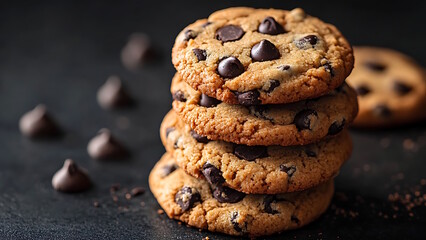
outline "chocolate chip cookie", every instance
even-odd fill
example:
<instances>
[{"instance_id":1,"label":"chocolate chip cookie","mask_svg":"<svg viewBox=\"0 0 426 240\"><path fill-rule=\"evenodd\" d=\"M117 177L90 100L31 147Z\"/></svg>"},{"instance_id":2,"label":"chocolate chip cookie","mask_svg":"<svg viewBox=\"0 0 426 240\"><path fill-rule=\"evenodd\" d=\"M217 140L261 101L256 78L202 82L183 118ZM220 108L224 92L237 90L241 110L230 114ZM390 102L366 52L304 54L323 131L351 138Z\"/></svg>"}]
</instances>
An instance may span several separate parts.
<instances>
[{"instance_id":1,"label":"chocolate chip cookie","mask_svg":"<svg viewBox=\"0 0 426 240\"><path fill-rule=\"evenodd\" d=\"M232 235L238 235L255 236L268 235L291 229L299 228L318 218L327 208L331 201L334 190L334 186L332 181L326 183L314 188L300 192L275 195L247 195L224 188L213 187L206 181L191 177L182 170L174 167L174 160L170 154L166 153L153 169L150 174L149 179L150 188L159 203L169 217L179 220L191 226L215 232L220 232Z\"/></svg>"},{"instance_id":2,"label":"chocolate chip cookie","mask_svg":"<svg viewBox=\"0 0 426 240\"><path fill-rule=\"evenodd\" d=\"M360 109L359 114L352 125L359 127L387 127L405 124L419 120L426 119L426 79L424 70L409 57L401 53L388 49L373 47L354 47L356 57L355 68L351 75L347 79L349 84L357 90Z\"/></svg>"},{"instance_id":3,"label":"chocolate chip cookie","mask_svg":"<svg viewBox=\"0 0 426 240\"><path fill-rule=\"evenodd\" d=\"M256 104L285 103L294 102L323 95L340 86L352 70L354 61L351 46L338 30L333 25L325 23L317 18L305 14L303 10L298 8L291 11L272 9L257 9L242 7L225 9L214 13L206 19L199 20L185 28L177 37L172 52L172 60L175 67L189 85L207 95L231 104Z\"/></svg>"},{"instance_id":4,"label":"chocolate chip cookie","mask_svg":"<svg viewBox=\"0 0 426 240\"><path fill-rule=\"evenodd\" d=\"M239 191L254 194L272 194L299 191L316 186L329 180L335 176L344 162L349 158L352 148L352 143L349 135L346 130L334 138L323 140L317 143L304 146L292 146L288 147L276 146L255 146L239 145L222 141L210 141L205 137L194 132L178 118L174 112L170 111L165 117L160 128L160 134L162 141L168 152L172 153L178 165L187 173L198 178L204 178L212 184L220 183Z\"/></svg>"},{"instance_id":5,"label":"chocolate chip cookie","mask_svg":"<svg viewBox=\"0 0 426 240\"><path fill-rule=\"evenodd\" d=\"M188 124L196 133L206 136L212 140L222 140L239 144L254 145L283 145L281 146L308 144L319 140L325 137L334 135L341 131L345 126L352 122L358 111L356 92L345 83L326 95L316 99L307 100L289 104L249 106L227 104L196 91L183 81L180 75L176 74L172 82L171 91L174 99L173 108L182 120Z\"/></svg>"}]
</instances>

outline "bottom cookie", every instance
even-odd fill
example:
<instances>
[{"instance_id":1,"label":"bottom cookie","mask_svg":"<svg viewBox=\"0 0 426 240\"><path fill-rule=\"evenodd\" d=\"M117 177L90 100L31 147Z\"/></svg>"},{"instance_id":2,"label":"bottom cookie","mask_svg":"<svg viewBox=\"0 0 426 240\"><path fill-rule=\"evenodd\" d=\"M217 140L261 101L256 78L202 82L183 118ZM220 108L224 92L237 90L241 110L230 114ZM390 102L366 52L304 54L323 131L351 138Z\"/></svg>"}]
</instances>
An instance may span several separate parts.
<instances>
[{"instance_id":1,"label":"bottom cookie","mask_svg":"<svg viewBox=\"0 0 426 240\"><path fill-rule=\"evenodd\" d=\"M333 180L317 187L300 192L272 195L247 195L228 188L215 188L213 192L207 181L194 178L188 175L182 170L178 168L170 153L165 153L150 173L149 180L149 185L152 192L161 206L170 218L174 218L192 226L215 232L220 232L232 235L241 235L256 236L269 235L291 229L299 228L311 222L320 216L327 208L331 201L334 190Z\"/></svg>"}]
</instances>

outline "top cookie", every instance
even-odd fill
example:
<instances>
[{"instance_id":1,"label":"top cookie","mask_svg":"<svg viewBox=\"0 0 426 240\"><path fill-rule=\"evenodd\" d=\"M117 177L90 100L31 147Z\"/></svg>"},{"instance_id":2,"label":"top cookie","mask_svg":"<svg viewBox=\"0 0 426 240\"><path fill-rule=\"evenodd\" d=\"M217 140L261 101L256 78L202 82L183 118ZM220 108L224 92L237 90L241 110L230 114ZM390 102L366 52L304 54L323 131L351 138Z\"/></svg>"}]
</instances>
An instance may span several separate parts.
<instances>
[{"instance_id":1,"label":"top cookie","mask_svg":"<svg viewBox=\"0 0 426 240\"><path fill-rule=\"evenodd\" d=\"M306 15L302 9L295 9L291 11L271 9L257 9L240 7L225 9L214 13L207 19L199 20L185 28L177 37L172 53L172 60L174 65L188 84L207 95L228 103L235 104L244 101L247 105L247 98L251 100L251 104L269 104L294 102L323 95L340 86L352 70L354 61L351 46L338 30L332 25L323 22L317 18Z\"/></svg>"},{"instance_id":2,"label":"top cookie","mask_svg":"<svg viewBox=\"0 0 426 240\"><path fill-rule=\"evenodd\" d=\"M409 57L393 50L373 47L354 47L356 58L355 69L351 75L347 79L348 83L354 87L358 94L359 104L359 114L352 125L359 127L386 127L404 124L424 119L426 119L426 113L425 109L426 101L426 80L424 70Z\"/></svg>"}]
</instances>

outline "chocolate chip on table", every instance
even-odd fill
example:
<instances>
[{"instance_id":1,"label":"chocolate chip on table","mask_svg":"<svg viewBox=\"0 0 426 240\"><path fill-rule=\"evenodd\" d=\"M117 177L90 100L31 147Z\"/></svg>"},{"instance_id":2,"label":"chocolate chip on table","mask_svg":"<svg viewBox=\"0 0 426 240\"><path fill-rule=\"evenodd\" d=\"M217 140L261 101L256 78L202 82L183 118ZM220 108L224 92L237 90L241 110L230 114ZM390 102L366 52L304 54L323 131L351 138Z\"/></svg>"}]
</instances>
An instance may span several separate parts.
<instances>
[{"instance_id":1,"label":"chocolate chip on table","mask_svg":"<svg viewBox=\"0 0 426 240\"><path fill-rule=\"evenodd\" d=\"M67 159L64 163L63 167L55 173L52 179L52 185L54 189L58 191L70 193L77 192L81 192L89 189L93 185L88 175L86 170L81 168L71 159Z\"/></svg>"},{"instance_id":2,"label":"chocolate chip on table","mask_svg":"<svg viewBox=\"0 0 426 240\"><path fill-rule=\"evenodd\" d=\"M364 62L364 66L371 70L375 71L380 72L384 71L386 69L386 65L376 62L372 61L367 61L369 62Z\"/></svg>"},{"instance_id":3,"label":"chocolate chip on table","mask_svg":"<svg viewBox=\"0 0 426 240\"><path fill-rule=\"evenodd\" d=\"M187 99L186 100L185 95L183 91L179 90L178 90L174 92L172 96L173 100L179 101L181 102L185 102Z\"/></svg>"},{"instance_id":4,"label":"chocolate chip on table","mask_svg":"<svg viewBox=\"0 0 426 240\"><path fill-rule=\"evenodd\" d=\"M237 58L233 57L228 57L221 60L218 65L218 72L221 77L228 78L233 78L238 76L244 72L244 67L240 61Z\"/></svg>"},{"instance_id":5,"label":"chocolate chip on table","mask_svg":"<svg viewBox=\"0 0 426 240\"><path fill-rule=\"evenodd\" d=\"M201 135L197 133L193 130L191 130L190 133L191 135L197 142L202 143L208 143L209 141L209 139L205 136Z\"/></svg>"},{"instance_id":6,"label":"chocolate chip on table","mask_svg":"<svg viewBox=\"0 0 426 240\"><path fill-rule=\"evenodd\" d=\"M317 157L317 156L316 152L310 149L305 149L305 152L308 157Z\"/></svg>"},{"instance_id":7,"label":"chocolate chip on table","mask_svg":"<svg viewBox=\"0 0 426 240\"><path fill-rule=\"evenodd\" d=\"M294 41L295 45L300 49L307 49L313 47L317 44L318 40L319 40L317 36L313 35L308 35Z\"/></svg>"},{"instance_id":8,"label":"chocolate chip on table","mask_svg":"<svg viewBox=\"0 0 426 240\"><path fill-rule=\"evenodd\" d=\"M252 91L242 92L235 92L239 104L244 106L248 106L261 104L261 101L257 98L259 98L260 94L258 90L250 90Z\"/></svg>"},{"instance_id":9,"label":"chocolate chip on table","mask_svg":"<svg viewBox=\"0 0 426 240\"><path fill-rule=\"evenodd\" d=\"M264 207L264 211L267 213L271 214L275 214L280 213L277 210L273 209L272 208L271 204L276 201L276 199L275 195L266 195L263 202Z\"/></svg>"},{"instance_id":10,"label":"chocolate chip on table","mask_svg":"<svg viewBox=\"0 0 426 240\"><path fill-rule=\"evenodd\" d=\"M398 81L394 81L393 88L395 92L399 95L404 95L408 93L413 90L412 86L410 86L402 82L397 80Z\"/></svg>"},{"instance_id":11,"label":"chocolate chip on table","mask_svg":"<svg viewBox=\"0 0 426 240\"><path fill-rule=\"evenodd\" d=\"M280 81L278 80L269 80L269 87L264 91L268 93L269 93L273 91L274 89L280 85Z\"/></svg>"},{"instance_id":12,"label":"chocolate chip on table","mask_svg":"<svg viewBox=\"0 0 426 240\"><path fill-rule=\"evenodd\" d=\"M133 33L130 37L127 43L123 48L121 52L121 60L123 64L127 69L132 70L136 70L142 67L143 64L148 61L154 57L154 51L151 42L149 38L146 34L140 33Z\"/></svg>"},{"instance_id":13,"label":"chocolate chip on table","mask_svg":"<svg viewBox=\"0 0 426 240\"><path fill-rule=\"evenodd\" d=\"M328 130L328 135L335 135L343 130L343 129L345 125L345 119L344 119L340 122L336 121L331 124Z\"/></svg>"},{"instance_id":14,"label":"chocolate chip on table","mask_svg":"<svg viewBox=\"0 0 426 240\"><path fill-rule=\"evenodd\" d=\"M26 136L32 138L52 137L59 136L62 132L57 124L50 115L47 111L46 107L43 105L38 105L32 110L24 114L19 121L19 125L21 133Z\"/></svg>"},{"instance_id":15,"label":"chocolate chip on table","mask_svg":"<svg viewBox=\"0 0 426 240\"><path fill-rule=\"evenodd\" d=\"M267 40L262 40L262 41L253 46L251 50L251 58L255 61L260 61L260 62L264 61L268 61L272 60L277 59L280 57L280 53L278 49L276 48L274 44Z\"/></svg>"},{"instance_id":16,"label":"chocolate chip on table","mask_svg":"<svg viewBox=\"0 0 426 240\"><path fill-rule=\"evenodd\" d=\"M245 33L242 28L239 27L235 25L228 25L218 29L215 34L215 38L223 42L235 41L241 38L244 34Z\"/></svg>"},{"instance_id":17,"label":"chocolate chip on table","mask_svg":"<svg viewBox=\"0 0 426 240\"><path fill-rule=\"evenodd\" d=\"M219 104L221 103L221 101L207 95L203 94L201 94L200 101L199 100L199 105L205 107L214 107Z\"/></svg>"},{"instance_id":18,"label":"chocolate chip on table","mask_svg":"<svg viewBox=\"0 0 426 240\"><path fill-rule=\"evenodd\" d=\"M371 92L371 91L367 86L363 85L356 87L355 90L356 91L358 96L364 96Z\"/></svg>"},{"instance_id":19,"label":"chocolate chip on table","mask_svg":"<svg viewBox=\"0 0 426 240\"><path fill-rule=\"evenodd\" d=\"M214 186L213 192L213 196L218 202L223 203L235 203L240 201L244 198L246 194L235 190L225 186L219 186L221 185L217 186Z\"/></svg>"},{"instance_id":20,"label":"chocolate chip on table","mask_svg":"<svg viewBox=\"0 0 426 240\"><path fill-rule=\"evenodd\" d=\"M391 110L384 104L380 104L376 106L372 111L374 115L381 117L388 117L392 115L391 112Z\"/></svg>"},{"instance_id":21,"label":"chocolate chip on table","mask_svg":"<svg viewBox=\"0 0 426 240\"><path fill-rule=\"evenodd\" d=\"M296 114L294 121L293 121L299 131L307 129L312 130L311 126L312 122L313 119L318 117L317 111L309 109L305 109Z\"/></svg>"},{"instance_id":22,"label":"chocolate chip on table","mask_svg":"<svg viewBox=\"0 0 426 240\"><path fill-rule=\"evenodd\" d=\"M222 175L222 172L217 168L213 165L209 163L205 163L202 168L202 172L204 176L209 183L213 185L220 185L224 183L225 181L225 180Z\"/></svg>"},{"instance_id":23,"label":"chocolate chip on table","mask_svg":"<svg viewBox=\"0 0 426 240\"><path fill-rule=\"evenodd\" d=\"M272 35L277 35L285 32L284 28L273 18L271 17L266 17L261 23L258 28L258 31L261 33Z\"/></svg>"},{"instance_id":24,"label":"chocolate chip on table","mask_svg":"<svg viewBox=\"0 0 426 240\"><path fill-rule=\"evenodd\" d=\"M161 177L163 178L167 176L176 170L178 167L177 165L173 163L174 164L169 164L162 167L161 170Z\"/></svg>"},{"instance_id":25,"label":"chocolate chip on table","mask_svg":"<svg viewBox=\"0 0 426 240\"><path fill-rule=\"evenodd\" d=\"M205 50L196 48L194 50L193 48L193 53L194 53L198 60L198 61L202 61L206 60L207 56L207 54Z\"/></svg>"},{"instance_id":26,"label":"chocolate chip on table","mask_svg":"<svg viewBox=\"0 0 426 240\"><path fill-rule=\"evenodd\" d=\"M102 160L117 158L122 158L128 156L128 153L126 149L111 133L108 129L101 129L98 133L88 144L87 150L91 158L95 159Z\"/></svg>"},{"instance_id":27,"label":"chocolate chip on table","mask_svg":"<svg viewBox=\"0 0 426 240\"><path fill-rule=\"evenodd\" d=\"M247 160L248 161L252 161L258 158L268 157L267 156L267 147L265 146L255 146L239 145L235 145L234 150L234 154L241 159Z\"/></svg>"},{"instance_id":28,"label":"chocolate chip on table","mask_svg":"<svg viewBox=\"0 0 426 240\"><path fill-rule=\"evenodd\" d=\"M287 173L288 177L292 177L292 176L296 171L297 170L296 166L292 166L288 167L282 164L280 166L280 171L285 172Z\"/></svg>"},{"instance_id":29,"label":"chocolate chip on table","mask_svg":"<svg viewBox=\"0 0 426 240\"><path fill-rule=\"evenodd\" d=\"M188 40L196 38L197 34L196 32L190 29L189 29L185 31L184 36L184 41L188 41Z\"/></svg>"},{"instance_id":30,"label":"chocolate chip on table","mask_svg":"<svg viewBox=\"0 0 426 240\"><path fill-rule=\"evenodd\" d=\"M121 79L117 76L114 75L109 77L104 85L98 90L97 97L98 102L102 108L107 109L111 109L130 106L133 102L133 100L128 93L123 84Z\"/></svg>"},{"instance_id":31,"label":"chocolate chip on table","mask_svg":"<svg viewBox=\"0 0 426 240\"><path fill-rule=\"evenodd\" d=\"M175 129L174 127L169 127L167 128L166 129L166 139L170 133L176 130Z\"/></svg>"},{"instance_id":32,"label":"chocolate chip on table","mask_svg":"<svg viewBox=\"0 0 426 240\"><path fill-rule=\"evenodd\" d=\"M175 197L175 201L181 208L184 212L192 208L195 203L201 201L201 196L195 188L185 186L179 190L176 194Z\"/></svg>"}]
</instances>

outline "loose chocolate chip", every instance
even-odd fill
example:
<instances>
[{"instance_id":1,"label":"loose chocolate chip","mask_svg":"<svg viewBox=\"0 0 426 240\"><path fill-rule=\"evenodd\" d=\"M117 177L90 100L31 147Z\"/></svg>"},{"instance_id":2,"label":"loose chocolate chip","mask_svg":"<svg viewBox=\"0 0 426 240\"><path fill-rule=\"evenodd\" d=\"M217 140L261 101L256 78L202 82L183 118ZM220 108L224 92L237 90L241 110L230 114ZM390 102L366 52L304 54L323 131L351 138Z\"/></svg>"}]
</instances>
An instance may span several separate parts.
<instances>
[{"instance_id":1,"label":"loose chocolate chip","mask_svg":"<svg viewBox=\"0 0 426 240\"><path fill-rule=\"evenodd\" d=\"M408 93L413 90L412 86L410 86L406 84L401 81L395 81L393 85L393 88L395 92L402 96Z\"/></svg>"},{"instance_id":2,"label":"loose chocolate chip","mask_svg":"<svg viewBox=\"0 0 426 240\"><path fill-rule=\"evenodd\" d=\"M235 203L240 201L245 197L245 193L239 192L235 190L225 186L215 186L213 192L213 196L218 202L223 203Z\"/></svg>"},{"instance_id":3,"label":"loose chocolate chip","mask_svg":"<svg viewBox=\"0 0 426 240\"><path fill-rule=\"evenodd\" d=\"M122 80L117 76L110 76L105 83L98 91L97 95L97 99L100 106L105 109L113 109L123 107L127 107L133 104L134 102L132 98L127 91L123 84Z\"/></svg>"},{"instance_id":4,"label":"loose chocolate chip","mask_svg":"<svg viewBox=\"0 0 426 240\"><path fill-rule=\"evenodd\" d=\"M291 216L291 221L296 223L298 226L300 224L300 220L295 216Z\"/></svg>"},{"instance_id":5,"label":"loose chocolate chip","mask_svg":"<svg viewBox=\"0 0 426 240\"><path fill-rule=\"evenodd\" d=\"M198 142L203 143L208 143L209 141L209 139L205 136L203 136L197 133L193 130L191 130L190 133L193 138Z\"/></svg>"},{"instance_id":6,"label":"loose chocolate chip","mask_svg":"<svg viewBox=\"0 0 426 240\"><path fill-rule=\"evenodd\" d=\"M357 87L356 86L355 90L359 96L362 96L366 95L372 91L367 87L368 86L362 85Z\"/></svg>"},{"instance_id":7,"label":"loose chocolate chip","mask_svg":"<svg viewBox=\"0 0 426 240\"><path fill-rule=\"evenodd\" d=\"M185 38L184 36L184 41L188 41L188 40L196 38L197 34L197 33L192 30L188 29L190 30L186 30L184 34Z\"/></svg>"},{"instance_id":8,"label":"loose chocolate chip","mask_svg":"<svg viewBox=\"0 0 426 240\"><path fill-rule=\"evenodd\" d=\"M288 167L282 164L281 166L280 164L280 171L285 172L287 173L288 177L292 177L292 176L296 171L297 170L295 166L292 166Z\"/></svg>"},{"instance_id":9,"label":"loose chocolate chip","mask_svg":"<svg viewBox=\"0 0 426 240\"><path fill-rule=\"evenodd\" d=\"M240 105L249 106L253 105L257 105L261 103L262 102L258 99L260 95L259 91L255 90L251 90L251 91L244 92L240 93L241 92L235 92L236 95L239 103Z\"/></svg>"},{"instance_id":10,"label":"loose chocolate chip","mask_svg":"<svg viewBox=\"0 0 426 240\"><path fill-rule=\"evenodd\" d=\"M258 158L268 157L267 156L267 147L265 146L254 146L240 145L236 145L234 148L234 154L241 159L247 160L248 161L252 161Z\"/></svg>"},{"instance_id":11,"label":"loose chocolate chip","mask_svg":"<svg viewBox=\"0 0 426 240\"><path fill-rule=\"evenodd\" d=\"M379 72L384 71L386 69L386 65L376 62L370 61L369 62L365 62L364 65L365 66L371 70Z\"/></svg>"},{"instance_id":12,"label":"loose chocolate chip","mask_svg":"<svg viewBox=\"0 0 426 240\"><path fill-rule=\"evenodd\" d=\"M208 182L213 185L220 185L225 182L225 180L222 176L222 172L217 168L213 165L209 163L205 163L202 168L202 172Z\"/></svg>"},{"instance_id":13,"label":"loose chocolate chip","mask_svg":"<svg viewBox=\"0 0 426 240\"><path fill-rule=\"evenodd\" d=\"M331 124L328 131L328 135L335 135L343 130L343 129L345 125L345 119L344 119L340 122L338 122L336 121Z\"/></svg>"},{"instance_id":14,"label":"loose chocolate chip","mask_svg":"<svg viewBox=\"0 0 426 240\"><path fill-rule=\"evenodd\" d=\"M176 90L178 91L174 92L172 96L173 100L179 101L181 102L185 102L187 99L186 100L185 95L183 91L180 90Z\"/></svg>"},{"instance_id":15,"label":"loose chocolate chip","mask_svg":"<svg viewBox=\"0 0 426 240\"><path fill-rule=\"evenodd\" d=\"M267 61L277 59L280 57L280 53L278 49L276 48L274 44L267 40L263 40L259 43L258 43L252 47L251 52L251 57L254 61L258 61L262 62L263 61Z\"/></svg>"},{"instance_id":16,"label":"loose chocolate chip","mask_svg":"<svg viewBox=\"0 0 426 240\"><path fill-rule=\"evenodd\" d=\"M239 27L235 25L229 25L222 27L217 30L215 36L216 39L221 41L224 42L235 41L241 38L244 34L245 33L242 28Z\"/></svg>"},{"instance_id":17,"label":"loose chocolate chip","mask_svg":"<svg viewBox=\"0 0 426 240\"><path fill-rule=\"evenodd\" d=\"M391 111L387 106L383 104L380 104L376 106L373 110L373 114L380 117L387 117L391 116Z\"/></svg>"},{"instance_id":18,"label":"loose chocolate chip","mask_svg":"<svg viewBox=\"0 0 426 240\"><path fill-rule=\"evenodd\" d=\"M238 76L244 72L244 67L240 61L237 58L233 57L228 57L221 60L218 66L218 72L221 77L228 78L233 78Z\"/></svg>"},{"instance_id":19,"label":"loose chocolate chip","mask_svg":"<svg viewBox=\"0 0 426 240\"><path fill-rule=\"evenodd\" d=\"M175 129L174 127L169 127L167 128L166 129L166 139L170 133L176 130Z\"/></svg>"},{"instance_id":20,"label":"loose chocolate chip","mask_svg":"<svg viewBox=\"0 0 426 240\"><path fill-rule=\"evenodd\" d=\"M272 35L277 35L285 32L284 28L277 22L276 22L274 18L270 17L266 17L261 23L258 28L258 31L261 33Z\"/></svg>"},{"instance_id":21,"label":"loose chocolate chip","mask_svg":"<svg viewBox=\"0 0 426 240\"><path fill-rule=\"evenodd\" d=\"M60 136L61 132L60 128L47 111L46 107L43 105L38 105L32 110L24 114L21 118L19 124L20 130L22 134L31 138L51 137Z\"/></svg>"},{"instance_id":22,"label":"loose chocolate chip","mask_svg":"<svg viewBox=\"0 0 426 240\"><path fill-rule=\"evenodd\" d=\"M317 112L315 110L307 109L305 110L300 111L302 112L297 113L293 121L299 131L302 130L307 129L311 130L311 123L313 118L317 118L318 116Z\"/></svg>"},{"instance_id":23,"label":"loose chocolate chip","mask_svg":"<svg viewBox=\"0 0 426 240\"><path fill-rule=\"evenodd\" d=\"M318 37L314 35L308 35L294 41L295 45L300 49L306 49L312 47L313 47L317 44L318 40Z\"/></svg>"},{"instance_id":24,"label":"loose chocolate chip","mask_svg":"<svg viewBox=\"0 0 426 240\"><path fill-rule=\"evenodd\" d=\"M290 69L290 65L280 65L282 66L278 66L278 69L282 71L286 71Z\"/></svg>"},{"instance_id":25,"label":"loose chocolate chip","mask_svg":"<svg viewBox=\"0 0 426 240\"><path fill-rule=\"evenodd\" d=\"M128 69L133 71L141 68L146 61L152 60L155 56L155 52L150 39L146 34L140 33L133 33L130 37L127 43L123 48L121 52L121 60L123 65Z\"/></svg>"},{"instance_id":26,"label":"loose chocolate chip","mask_svg":"<svg viewBox=\"0 0 426 240\"><path fill-rule=\"evenodd\" d=\"M175 201L181 208L184 212L192 208L195 203L201 201L201 197L197 190L195 188L187 187L189 186L185 186L177 192L175 196Z\"/></svg>"},{"instance_id":27,"label":"loose chocolate chip","mask_svg":"<svg viewBox=\"0 0 426 240\"><path fill-rule=\"evenodd\" d=\"M237 221L238 217L239 219L239 213L237 212L233 212L231 215L231 219L230 219L232 224L233 224L234 229L238 232L242 232L243 230L240 226L238 222Z\"/></svg>"},{"instance_id":28,"label":"loose chocolate chip","mask_svg":"<svg viewBox=\"0 0 426 240\"><path fill-rule=\"evenodd\" d=\"M205 50L196 48L192 50L194 51L193 52L196 56L198 60L198 61L202 61L206 60L207 56L207 54Z\"/></svg>"},{"instance_id":29,"label":"loose chocolate chip","mask_svg":"<svg viewBox=\"0 0 426 240\"><path fill-rule=\"evenodd\" d=\"M269 80L269 87L264 91L268 93L269 93L273 91L274 89L280 85L280 81L278 80Z\"/></svg>"},{"instance_id":30,"label":"loose chocolate chip","mask_svg":"<svg viewBox=\"0 0 426 240\"><path fill-rule=\"evenodd\" d=\"M170 164L163 166L161 169L161 177L163 178L167 176L176 170L179 167L175 164Z\"/></svg>"},{"instance_id":31,"label":"loose chocolate chip","mask_svg":"<svg viewBox=\"0 0 426 240\"><path fill-rule=\"evenodd\" d=\"M316 157L317 156L316 152L312 151L314 150L309 149L305 149L305 152L308 157Z\"/></svg>"},{"instance_id":32,"label":"loose chocolate chip","mask_svg":"<svg viewBox=\"0 0 426 240\"><path fill-rule=\"evenodd\" d=\"M63 167L55 173L52 179L52 185L55 190L69 193L74 192L79 192L84 191L88 189L93 185L88 175L86 170L79 167L75 164L73 160L67 159L64 163Z\"/></svg>"},{"instance_id":33,"label":"loose chocolate chip","mask_svg":"<svg viewBox=\"0 0 426 240\"><path fill-rule=\"evenodd\" d=\"M327 62L327 63L323 65L323 66L327 72L329 72L332 77L336 76L335 75L334 71L330 63Z\"/></svg>"},{"instance_id":34,"label":"loose chocolate chip","mask_svg":"<svg viewBox=\"0 0 426 240\"><path fill-rule=\"evenodd\" d=\"M98 135L93 138L88 144L87 150L91 158L95 159L102 160L117 158L122 158L128 156L128 153L126 149L111 133L108 129L101 129L98 133Z\"/></svg>"},{"instance_id":35,"label":"loose chocolate chip","mask_svg":"<svg viewBox=\"0 0 426 240\"><path fill-rule=\"evenodd\" d=\"M276 195L267 195L264 199L263 203L264 207L264 211L267 213L272 214L277 214L278 212L277 210L273 209L272 208L271 204L276 201L275 196Z\"/></svg>"},{"instance_id":36,"label":"loose chocolate chip","mask_svg":"<svg viewBox=\"0 0 426 240\"><path fill-rule=\"evenodd\" d=\"M199 105L203 106L204 107L214 107L219 104L221 103L221 101L214 98L208 96L204 94L202 94L200 98Z\"/></svg>"}]
</instances>

